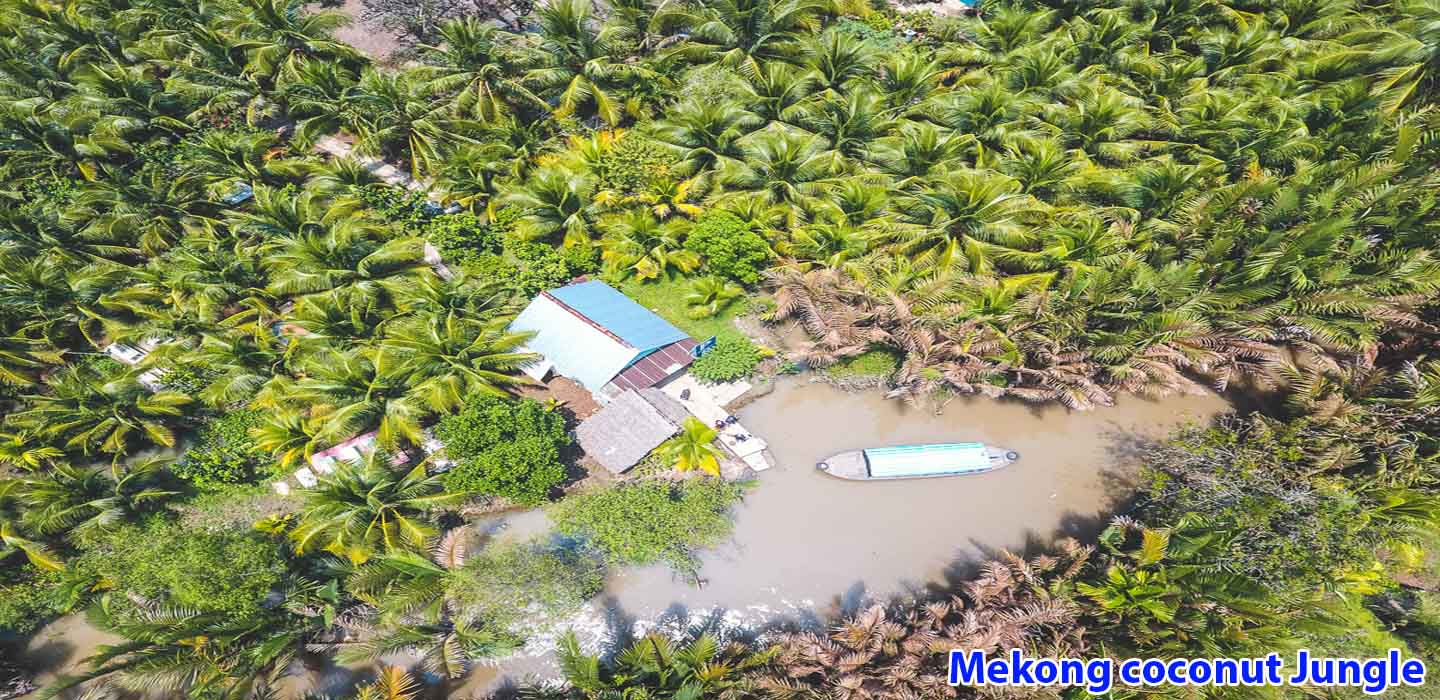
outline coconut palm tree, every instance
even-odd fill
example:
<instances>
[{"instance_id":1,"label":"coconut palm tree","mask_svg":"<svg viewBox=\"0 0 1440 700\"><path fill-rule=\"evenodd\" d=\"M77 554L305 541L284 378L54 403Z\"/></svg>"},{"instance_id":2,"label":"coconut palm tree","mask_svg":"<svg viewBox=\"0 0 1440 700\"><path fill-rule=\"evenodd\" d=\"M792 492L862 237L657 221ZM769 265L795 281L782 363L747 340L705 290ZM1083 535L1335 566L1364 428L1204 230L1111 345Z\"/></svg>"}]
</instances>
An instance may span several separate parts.
<instances>
[{"instance_id":1,"label":"coconut palm tree","mask_svg":"<svg viewBox=\"0 0 1440 700\"><path fill-rule=\"evenodd\" d=\"M675 53L695 61L715 62L738 69L744 75L754 75L763 61L788 58L798 53L797 39L803 34L815 30L829 9L827 4L818 0L723 0L699 7L673 6L661 12L658 21L670 26L682 27L688 30L688 39L671 50Z\"/></svg>"},{"instance_id":2,"label":"coconut palm tree","mask_svg":"<svg viewBox=\"0 0 1440 700\"><path fill-rule=\"evenodd\" d=\"M328 410L282 409L261 412L261 423L250 430L250 435L258 449L272 454L281 468L288 470L307 465L314 454L328 447L332 443L327 438Z\"/></svg>"},{"instance_id":3,"label":"coconut palm tree","mask_svg":"<svg viewBox=\"0 0 1440 700\"><path fill-rule=\"evenodd\" d=\"M64 451L56 447L39 442L28 432L21 430L0 432L0 465L4 465L28 472L34 472L62 459L65 455Z\"/></svg>"},{"instance_id":4,"label":"coconut palm tree","mask_svg":"<svg viewBox=\"0 0 1440 700\"><path fill-rule=\"evenodd\" d=\"M559 166L548 166L539 169L523 183L503 193L500 202L525 212L518 222L517 233L530 240L551 240L558 238L568 247L589 245L599 232L600 207L594 200L595 183L590 175Z\"/></svg>"},{"instance_id":5,"label":"coconut palm tree","mask_svg":"<svg viewBox=\"0 0 1440 700\"><path fill-rule=\"evenodd\" d=\"M108 177L87 187L73 199L73 208L63 215L77 222L88 222L87 227L94 232L86 235L102 240L134 241L144 253L155 255L175 244L182 236L186 228L200 225L202 219L213 219L219 208L208 198L202 178L189 175L171 175L156 168L132 177L123 173L113 173Z\"/></svg>"},{"instance_id":6,"label":"coconut palm tree","mask_svg":"<svg viewBox=\"0 0 1440 700\"><path fill-rule=\"evenodd\" d=\"M620 61L612 44L613 30L602 29L593 17L590 4L579 0L559 0L538 8L539 42L536 53L542 64L526 73L524 80L555 100L555 114L562 117L572 115L593 116L612 126L618 125L626 115L639 116L639 104L625 99L622 91L630 84L660 82L664 77L642 64Z\"/></svg>"},{"instance_id":7,"label":"coconut palm tree","mask_svg":"<svg viewBox=\"0 0 1440 700\"><path fill-rule=\"evenodd\" d=\"M299 522L289 535L298 553L321 549L359 565L378 553L422 549L437 530L428 522L431 511L458 504L465 496L461 493L448 493L443 490L439 477L427 475L423 464L405 471L392 471L386 454L378 450L359 461L341 464L333 474L321 476L318 486L306 491Z\"/></svg>"},{"instance_id":8,"label":"coconut palm tree","mask_svg":"<svg viewBox=\"0 0 1440 700\"><path fill-rule=\"evenodd\" d=\"M843 165L839 155L823 138L783 128L752 133L742 144L745 159L731 167L721 175L721 183L733 192L747 193L762 203L813 206L827 181L839 172Z\"/></svg>"},{"instance_id":9,"label":"coconut palm tree","mask_svg":"<svg viewBox=\"0 0 1440 700\"><path fill-rule=\"evenodd\" d=\"M511 48L514 41L512 36L474 17L464 17L445 22L438 28L442 40L438 45L422 47L429 67L428 87L439 94L450 96L451 103L458 112L470 118L489 122L516 107L544 113L549 107L542 99L522 84L517 69L521 56Z\"/></svg>"},{"instance_id":10,"label":"coconut palm tree","mask_svg":"<svg viewBox=\"0 0 1440 700\"><path fill-rule=\"evenodd\" d=\"M741 106L725 102L686 100L667 111L665 117L651 125L650 132L653 138L672 147L679 156L681 171L687 174L698 174L739 161L744 157L739 139L762 125L762 119Z\"/></svg>"},{"instance_id":11,"label":"coconut palm tree","mask_svg":"<svg viewBox=\"0 0 1440 700\"><path fill-rule=\"evenodd\" d=\"M344 350L322 344L294 361L300 377L292 381L278 376L258 398L268 404L298 408L320 406L326 407L324 424L319 434L332 442L339 442L370 430L376 430L381 444L391 448L405 442L416 445L424 441L419 423L427 414L444 408L438 404L427 404L426 399L435 399L435 394L418 391L409 380L409 373L384 352L362 348Z\"/></svg>"},{"instance_id":12,"label":"coconut palm tree","mask_svg":"<svg viewBox=\"0 0 1440 700\"><path fill-rule=\"evenodd\" d=\"M105 613L107 626L126 640L120 643L100 646L87 659L84 673L64 677L49 687L56 693L102 678L121 686L189 696L244 697L261 692L283 674L303 644L315 636L314 621L279 609L266 611L257 616L237 616L221 613L205 613L145 603L137 605L133 615L122 616Z\"/></svg>"},{"instance_id":13,"label":"coconut palm tree","mask_svg":"<svg viewBox=\"0 0 1440 700\"><path fill-rule=\"evenodd\" d=\"M452 411L462 406L469 397L479 394L509 396L514 387L528 383L518 368L538 357L533 353L518 351L529 334L508 330L508 317L482 321L453 313L419 314L389 328L378 347L378 357L396 373L407 377L408 391L428 408L438 411Z\"/></svg>"},{"instance_id":14,"label":"coconut palm tree","mask_svg":"<svg viewBox=\"0 0 1440 700\"><path fill-rule=\"evenodd\" d=\"M607 234L598 242L606 269L613 275L623 278L633 275L643 281L647 281L669 276L674 271L687 274L698 268L701 262L699 255L682 247L682 240L676 222L661 222L648 209L635 209L628 213L611 216L601 222Z\"/></svg>"},{"instance_id":15,"label":"coconut palm tree","mask_svg":"<svg viewBox=\"0 0 1440 700\"><path fill-rule=\"evenodd\" d=\"M13 492L25 509L22 518L31 531L43 536L54 537L61 534L72 542L82 542L126 521L133 521L179 493L163 488L165 461L157 459L149 459L128 465L118 465L112 470L79 468L65 463L56 463L45 471L21 479Z\"/></svg>"},{"instance_id":16,"label":"coconut palm tree","mask_svg":"<svg viewBox=\"0 0 1440 700\"><path fill-rule=\"evenodd\" d=\"M299 0L238 0L236 13L228 14L223 23L224 28L241 39L236 46L248 55L247 71L262 81L262 85L273 82L281 71L294 70L302 61L311 60L332 62L353 70L363 63L364 59L354 48L333 39L332 32L350 21L342 13L332 10L307 11Z\"/></svg>"},{"instance_id":17,"label":"coconut palm tree","mask_svg":"<svg viewBox=\"0 0 1440 700\"><path fill-rule=\"evenodd\" d=\"M306 231L294 237L271 240L266 248L264 263L272 271L268 291L281 296L306 297L342 290L344 299L354 304L385 305L391 296L391 284L432 274L425 260L420 240L403 238L383 241L372 238L366 228L340 225L323 230Z\"/></svg>"},{"instance_id":18,"label":"coconut palm tree","mask_svg":"<svg viewBox=\"0 0 1440 700\"><path fill-rule=\"evenodd\" d=\"M809 72L803 71L794 65L777 60L760 63L754 72L745 76L749 85L750 91L754 93L754 99L747 108L766 122L776 122L795 123L799 108L818 88L818 84Z\"/></svg>"},{"instance_id":19,"label":"coconut palm tree","mask_svg":"<svg viewBox=\"0 0 1440 700\"><path fill-rule=\"evenodd\" d=\"M908 255L935 254L943 260L953 260L964 251L974 268L984 269L983 258L974 251L973 240L1010 247L1024 246L1029 237L1026 219L1038 214L1035 204L1020 192L1019 184L1009 178L978 171L961 170L929 181L914 194L895 201L899 221L914 227L896 232L894 239L900 251Z\"/></svg>"},{"instance_id":20,"label":"coconut palm tree","mask_svg":"<svg viewBox=\"0 0 1440 700\"><path fill-rule=\"evenodd\" d=\"M849 86L871 79L874 75L875 51L872 45L846 33L838 32L827 32L806 40L798 47L799 57L810 70L821 93L831 95L847 93Z\"/></svg>"},{"instance_id":21,"label":"coconut palm tree","mask_svg":"<svg viewBox=\"0 0 1440 700\"><path fill-rule=\"evenodd\" d=\"M66 568L64 562L45 541L27 529L22 520L25 514L18 494L23 487L19 479L2 479L0 483L0 561L4 561L18 554L23 555L30 564L43 571L61 571Z\"/></svg>"},{"instance_id":22,"label":"coconut palm tree","mask_svg":"<svg viewBox=\"0 0 1440 700\"><path fill-rule=\"evenodd\" d=\"M898 133L855 145L863 147L863 157L881 170L898 178L897 188L904 189L919 183L925 178L968 165L967 158L976 145L973 136L943 130L932 123L907 121L898 126Z\"/></svg>"},{"instance_id":23,"label":"coconut palm tree","mask_svg":"<svg viewBox=\"0 0 1440 700\"><path fill-rule=\"evenodd\" d=\"M676 698L701 697L725 700L755 696L760 686L756 683L755 672L765 667L775 655L772 651L753 651L739 643L723 644L706 633L680 644L657 633L652 633L624 648L608 662L582 651L572 630L559 640L560 666L570 692L561 692L560 697L595 698L617 696L635 696Z\"/></svg>"},{"instance_id":24,"label":"coconut palm tree","mask_svg":"<svg viewBox=\"0 0 1440 700\"><path fill-rule=\"evenodd\" d=\"M678 471L686 472L698 469L708 474L720 476L720 450L713 444L718 435L716 430L692 416L686 419L679 433L655 449Z\"/></svg>"},{"instance_id":25,"label":"coconut palm tree","mask_svg":"<svg viewBox=\"0 0 1440 700\"><path fill-rule=\"evenodd\" d=\"M711 276L698 278L692 281L685 297L688 315L692 318L710 318L718 315L733 302L744 294L744 289L734 282L721 278Z\"/></svg>"},{"instance_id":26,"label":"coconut palm tree","mask_svg":"<svg viewBox=\"0 0 1440 700\"><path fill-rule=\"evenodd\" d=\"M446 154L460 144L475 144L483 125L478 121L459 115L445 103L434 100L433 92L436 88L425 68L396 73L371 70L365 72L356 86L345 98L354 114L346 126L356 133L356 152L366 155L409 160L411 177L418 181L439 170Z\"/></svg>"},{"instance_id":27,"label":"coconut palm tree","mask_svg":"<svg viewBox=\"0 0 1440 700\"><path fill-rule=\"evenodd\" d=\"M167 390L152 392L128 371L102 371L83 366L70 366L47 378L45 382L47 393L26 395L28 407L11 414L10 421L17 427L31 430L35 436L67 449L77 450L87 455L106 453L118 458L149 445L174 446L177 438L174 428L193 399L183 393Z\"/></svg>"},{"instance_id":28,"label":"coconut palm tree","mask_svg":"<svg viewBox=\"0 0 1440 700\"><path fill-rule=\"evenodd\" d=\"M875 140L885 137L895 129L895 122L885 116L882 96L868 89L859 88L842 95L828 95L810 103L798 117L799 125L807 131L824 137L835 151L849 158L860 158Z\"/></svg>"},{"instance_id":29,"label":"coconut palm tree","mask_svg":"<svg viewBox=\"0 0 1440 700\"><path fill-rule=\"evenodd\" d=\"M42 340L30 337L11 326L15 321L5 317L0 317L0 384L6 384L17 387L33 387L39 382L40 374L47 369L62 364L64 360L65 350L57 349Z\"/></svg>"},{"instance_id":30,"label":"coconut palm tree","mask_svg":"<svg viewBox=\"0 0 1440 700\"><path fill-rule=\"evenodd\" d=\"M447 199L470 209L481 209L499 193L499 180L509 174L516 172L516 159L518 155L504 143L488 142L480 145L464 145L447 157L444 163L435 174L435 188L445 193Z\"/></svg>"}]
</instances>

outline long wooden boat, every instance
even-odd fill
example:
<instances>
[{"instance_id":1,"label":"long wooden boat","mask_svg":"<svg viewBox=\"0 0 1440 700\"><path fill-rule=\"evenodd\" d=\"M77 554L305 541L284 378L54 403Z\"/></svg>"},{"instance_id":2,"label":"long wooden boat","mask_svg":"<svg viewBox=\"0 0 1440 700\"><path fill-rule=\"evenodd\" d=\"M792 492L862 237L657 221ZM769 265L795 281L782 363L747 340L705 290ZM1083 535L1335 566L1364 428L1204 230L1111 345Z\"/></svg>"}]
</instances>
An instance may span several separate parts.
<instances>
[{"instance_id":1,"label":"long wooden boat","mask_svg":"<svg viewBox=\"0 0 1440 700\"><path fill-rule=\"evenodd\" d=\"M833 477L854 480L880 480L952 476L982 473L1005 467L1019 458L1018 452L971 442L872 448L842 452L827 458L816 465L819 470Z\"/></svg>"}]
</instances>

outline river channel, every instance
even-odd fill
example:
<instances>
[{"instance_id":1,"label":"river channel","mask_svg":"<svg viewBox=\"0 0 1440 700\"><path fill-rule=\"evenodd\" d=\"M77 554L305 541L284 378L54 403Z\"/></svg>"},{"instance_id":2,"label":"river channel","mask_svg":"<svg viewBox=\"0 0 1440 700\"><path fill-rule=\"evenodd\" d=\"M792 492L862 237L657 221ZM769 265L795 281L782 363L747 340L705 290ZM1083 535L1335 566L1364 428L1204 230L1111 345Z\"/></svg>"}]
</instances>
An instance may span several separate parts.
<instances>
[{"instance_id":1,"label":"river channel","mask_svg":"<svg viewBox=\"0 0 1440 700\"><path fill-rule=\"evenodd\" d=\"M631 569L612 574L603 595L567 623L590 646L659 620L679 627L716 619L731 627L752 629L779 622L816 623L851 610L865 601L932 592L1002 548L1017 551L1042 548L1060 537L1092 535L1112 510L1132 494L1140 449L1186 421L1204 421L1229 407L1219 395L1178 396L1157 400L1126 397L1114 406L1085 412L977 397L955 398L940 412L885 399L879 392L848 393L824 383L787 379L736 413L744 425L768 442L777 465L763 473L737 510L733 540L702 555L703 588L690 585L662 566ZM836 452L872 446L977 441L1017 451L1021 459L1003 470L973 476L881 482L848 482L818 473L814 463ZM554 673L547 653L558 627L533 639L527 656L504 661L499 668L478 668L453 698L483 693L501 679ZM49 672L72 665L94 645L74 616L56 623L36 638L38 647L49 645ZM549 525L543 511L513 513L486 526L508 540L543 536ZM333 668L324 677L294 678L287 689L337 688L355 675Z\"/></svg>"},{"instance_id":2,"label":"river channel","mask_svg":"<svg viewBox=\"0 0 1440 700\"><path fill-rule=\"evenodd\" d=\"M1153 401L1128 396L1112 407L1085 412L977 397L953 399L938 415L931 407L911 407L875 392L848 393L825 383L789 380L736 413L745 426L768 441L778 466L761 473L758 484L738 509L733 542L703 556L704 588L693 588L658 567L627 571L614 577L608 591L614 604L628 615L642 619L683 609L724 608L743 624L780 616L833 615L868 599L923 592L967 571L994 551L1044 547L1059 537L1092 535L1111 509L1132 494L1138 449L1186 421L1204 421L1229 406L1219 395L1179 396ZM1017 451L1022 457L1006 469L974 476L871 482L842 481L817 471L814 464L833 453L865 447L974 440Z\"/></svg>"}]
</instances>

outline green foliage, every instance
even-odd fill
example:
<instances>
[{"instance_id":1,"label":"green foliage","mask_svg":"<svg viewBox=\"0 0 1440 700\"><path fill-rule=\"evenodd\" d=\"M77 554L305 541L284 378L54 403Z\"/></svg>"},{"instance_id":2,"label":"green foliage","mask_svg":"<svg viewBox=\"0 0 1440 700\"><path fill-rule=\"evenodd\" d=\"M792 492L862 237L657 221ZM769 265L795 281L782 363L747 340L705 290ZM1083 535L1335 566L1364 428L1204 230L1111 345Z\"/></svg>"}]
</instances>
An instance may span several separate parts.
<instances>
[{"instance_id":1,"label":"green foliage","mask_svg":"<svg viewBox=\"0 0 1440 700\"><path fill-rule=\"evenodd\" d=\"M351 188L352 194L383 219L412 235L423 235L436 217L434 212L427 207L428 201L425 193L383 184L371 184Z\"/></svg>"},{"instance_id":2,"label":"green foliage","mask_svg":"<svg viewBox=\"0 0 1440 700\"><path fill-rule=\"evenodd\" d=\"M516 401L486 396L473 398L460 413L442 419L436 434L445 445L446 453L457 464L444 474L445 487L452 492L475 493L504 497L525 505L533 505L544 501L552 489L565 479L566 469L561 457L561 449L570 444L563 416L557 412L548 411L538 402L528 398Z\"/></svg>"},{"instance_id":3,"label":"green foliage","mask_svg":"<svg viewBox=\"0 0 1440 700\"><path fill-rule=\"evenodd\" d=\"M643 283L637 280L632 280L621 285L619 289L642 306L653 311L696 339L703 339L713 336L725 337L741 335L732 321L748 309L748 300L742 296L723 306L716 315L708 316L692 314L688 301L693 291L691 281L685 279L661 280Z\"/></svg>"},{"instance_id":4,"label":"green foliage","mask_svg":"<svg viewBox=\"0 0 1440 700\"><path fill-rule=\"evenodd\" d=\"M501 249L502 239L497 229L473 213L461 212L434 217L427 227L427 239L440 252L443 259L463 266L480 256L497 254Z\"/></svg>"},{"instance_id":5,"label":"green foliage","mask_svg":"<svg viewBox=\"0 0 1440 700\"><path fill-rule=\"evenodd\" d=\"M61 589L62 575L58 572L41 572L30 566L13 567L4 572L4 578L0 578L0 644L6 639L24 638L66 610L68 606Z\"/></svg>"},{"instance_id":6,"label":"green foliage","mask_svg":"<svg viewBox=\"0 0 1440 700\"><path fill-rule=\"evenodd\" d=\"M771 256L770 248L764 238L751 227L730 212L711 210L702 215L691 229L685 241L686 248L703 256L706 260L705 267L713 274L733 279L747 285L755 284L759 279L759 272L764 264Z\"/></svg>"},{"instance_id":7,"label":"green foliage","mask_svg":"<svg viewBox=\"0 0 1440 700\"><path fill-rule=\"evenodd\" d=\"M195 364L183 364L166 370L159 382L166 389L186 394L192 396L196 396L222 375L217 369Z\"/></svg>"},{"instance_id":8,"label":"green foliage","mask_svg":"<svg viewBox=\"0 0 1440 700\"><path fill-rule=\"evenodd\" d=\"M270 456L256 446L249 431L262 423L264 417L260 411L252 409L239 409L225 412L204 422L197 431L192 445L180 459L170 467L176 475L193 483L202 490L254 483L271 475L267 466L271 464Z\"/></svg>"},{"instance_id":9,"label":"green foliage","mask_svg":"<svg viewBox=\"0 0 1440 700\"><path fill-rule=\"evenodd\" d=\"M900 358L892 351L881 349L875 349L844 360L825 368L825 372L829 375L836 378L883 378L891 376L899 366Z\"/></svg>"},{"instance_id":10,"label":"green foliage","mask_svg":"<svg viewBox=\"0 0 1440 700\"><path fill-rule=\"evenodd\" d=\"M716 104L732 103L744 99L746 92L746 82L733 68L718 64L705 64L689 68L677 82L679 93L677 101L692 100L703 103Z\"/></svg>"},{"instance_id":11,"label":"green foliage","mask_svg":"<svg viewBox=\"0 0 1440 700\"><path fill-rule=\"evenodd\" d=\"M881 12L875 12L862 20L849 17L841 17L830 30L853 38L881 50L897 50L905 41L895 32L895 20Z\"/></svg>"},{"instance_id":12,"label":"green foliage","mask_svg":"<svg viewBox=\"0 0 1440 700\"><path fill-rule=\"evenodd\" d=\"M287 567L275 543L259 533L247 530L207 531L188 528L176 523L153 520L147 524L120 528L83 553L76 567L96 575L123 599L124 594L132 593L146 598L205 612L215 612L242 617L258 612L266 595L280 583L286 573Z\"/></svg>"},{"instance_id":13,"label":"green foliage","mask_svg":"<svg viewBox=\"0 0 1440 700\"><path fill-rule=\"evenodd\" d=\"M1373 528L1361 502L1336 481L1311 479L1310 451L1326 444L1325 436L1305 421L1280 422L1257 417L1249 420L1230 419L1214 427L1186 429L1149 455L1141 512L1152 522L1172 522L1189 514L1223 525L1237 533L1226 555L1230 568L1277 590L1294 591L1336 581L1348 571L1364 570L1373 559L1375 546L1388 534Z\"/></svg>"},{"instance_id":14,"label":"green foliage","mask_svg":"<svg viewBox=\"0 0 1440 700\"><path fill-rule=\"evenodd\" d=\"M664 561L682 571L693 571L695 550L724 542L731 532L730 508L742 497L744 489L741 485L712 479L692 479L678 483L644 482L621 485L570 497L552 507L551 515L559 532L584 538L600 550L609 561L619 564L643 565Z\"/></svg>"},{"instance_id":15,"label":"green foliage","mask_svg":"<svg viewBox=\"0 0 1440 700\"><path fill-rule=\"evenodd\" d=\"M755 651L747 645L736 643L723 644L708 633L700 634L682 644L653 631L641 639L636 640L608 660L582 652L572 631L560 639L558 653L560 666L567 681L588 698L680 698L731 700L761 696L761 686L756 671L765 666L776 651Z\"/></svg>"},{"instance_id":16,"label":"green foliage","mask_svg":"<svg viewBox=\"0 0 1440 700\"><path fill-rule=\"evenodd\" d=\"M516 259L516 271L512 283L523 297L532 297L540 291L563 286L576 276L590 273L598 270L598 251L589 247L558 248L537 242L513 241L507 245L507 251Z\"/></svg>"},{"instance_id":17,"label":"green foliage","mask_svg":"<svg viewBox=\"0 0 1440 700\"><path fill-rule=\"evenodd\" d=\"M634 132L627 132L602 152L592 167L599 189L612 191L623 195L634 194L644 190L653 180L663 180L671 177L670 172L678 159L660 143Z\"/></svg>"},{"instance_id":18,"label":"green foliage","mask_svg":"<svg viewBox=\"0 0 1440 700\"><path fill-rule=\"evenodd\" d=\"M746 337L737 335L718 339L716 346L694 361L690 368L690 373L703 380L713 382L723 382L736 380L748 376L763 358L762 350Z\"/></svg>"},{"instance_id":19,"label":"green foliage","mask_svg":"<svg viewBox=\"0 0 1440 700\"><path fill-rule=\"evenodd\" d=\"M447 593L456 603L475 615L512 628L533 628L534 619L561 619L572 614L603 589L605 571L603 563L590 551L574 547L551 547L531 544L489 546L479 554L468 559L451 580Z\"/></svg>"}]
</instances>

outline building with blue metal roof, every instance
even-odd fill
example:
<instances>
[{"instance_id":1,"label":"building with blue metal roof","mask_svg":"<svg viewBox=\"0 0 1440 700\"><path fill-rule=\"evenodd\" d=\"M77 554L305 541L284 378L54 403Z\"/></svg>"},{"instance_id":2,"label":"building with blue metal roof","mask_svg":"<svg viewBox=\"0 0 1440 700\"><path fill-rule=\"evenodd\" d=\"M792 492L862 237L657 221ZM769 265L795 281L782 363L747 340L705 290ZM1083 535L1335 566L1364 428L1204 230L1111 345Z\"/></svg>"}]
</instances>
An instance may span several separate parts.
<instances>
[{"instance_id":1,"label":"building with blue metal roof","mask_svg":"<svg viewBox=\"0 0 1440 700\"><path fill-rule=\"evenodd\" d=\"M512 322L510 329L535 333L527 345L528 349L543 356L544 360L528 368L527 372L538 379L551 370L576 381L587 388L602 402L628 389L639 390L656 385L690 365L696 342L685 333L617 290L600 281L587 281L540 293Z\"/></svg>"}]
</instances>

